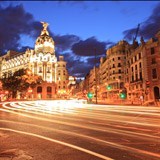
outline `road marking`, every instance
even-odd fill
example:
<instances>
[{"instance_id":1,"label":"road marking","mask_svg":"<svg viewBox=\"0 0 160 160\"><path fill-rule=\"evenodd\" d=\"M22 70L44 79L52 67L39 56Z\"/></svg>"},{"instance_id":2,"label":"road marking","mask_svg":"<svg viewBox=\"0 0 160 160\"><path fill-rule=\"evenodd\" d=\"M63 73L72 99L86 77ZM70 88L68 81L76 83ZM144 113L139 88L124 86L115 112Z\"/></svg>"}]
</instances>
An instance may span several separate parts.
<instances>
[{"instance_id":1,"label":"road marking","mask_svg":"<svg viewBox=\"0 0 160 160\"><path fill-rule=\"evenodd\" d=\"M73 145L65 142L56 140L54 139L39 135L32 133L22 131L10 129L8 128L0 128L0 130L13 132L17 133L31 136L39 138L45 140L56 143L72 148L78 150L89 154L102 159L107 160L115 160L111 158L105 156L89 150Z\"/></svg>"}]
</instances>

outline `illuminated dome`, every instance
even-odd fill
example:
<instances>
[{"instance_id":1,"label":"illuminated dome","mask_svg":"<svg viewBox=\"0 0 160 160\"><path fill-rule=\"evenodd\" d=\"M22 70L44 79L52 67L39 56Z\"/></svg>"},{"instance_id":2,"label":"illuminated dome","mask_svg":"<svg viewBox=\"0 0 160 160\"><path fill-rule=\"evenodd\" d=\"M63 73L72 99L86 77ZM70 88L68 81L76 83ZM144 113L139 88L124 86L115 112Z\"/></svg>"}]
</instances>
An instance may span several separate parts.
<instances>
[{"instance_id":1,"label":"illuminated dome","mask_svg":"<svg viewBox=\"0 0 160 160\"><path fill-rule=\"evenodd\" d=\"M48 23L44 22L40 22L43 24L43 31L42 29L41 34L37 39L35 45L35 53L48 53L55 54L54 46L54 42L52 38L53 37L50 37L48 32L47 29Z\"/></svg>"}]
</instances>

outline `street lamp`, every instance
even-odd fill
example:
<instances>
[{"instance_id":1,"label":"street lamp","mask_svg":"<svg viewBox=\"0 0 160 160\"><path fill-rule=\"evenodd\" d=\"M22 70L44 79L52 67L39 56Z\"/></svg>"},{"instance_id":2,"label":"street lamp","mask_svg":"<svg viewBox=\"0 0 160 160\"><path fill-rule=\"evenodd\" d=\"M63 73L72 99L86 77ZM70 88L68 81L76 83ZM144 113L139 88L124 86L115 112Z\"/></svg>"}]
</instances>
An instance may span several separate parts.
<instances>
[{"instance_id":1,"label":"street lamp","mask_svg":"<svg viewBox=\"0 0 160 160\"><path fill-rule=\"evenodd\" d=\"M115 79L117 80L117 85L118 83L117 88L120 89L120 79L119 78Z\"/></svg>"},{"instance_id":2,"label":"street lamp","mask_svg":"<svg viewBox=\"0 0 160 160\"><path fill-rule=\"evenodd\" d=\"M97 57L96 52L96 48L94 49L95 53L95 93L96 103L97 105L97 76L96 63Z\"/></svg>"}]
</instances>

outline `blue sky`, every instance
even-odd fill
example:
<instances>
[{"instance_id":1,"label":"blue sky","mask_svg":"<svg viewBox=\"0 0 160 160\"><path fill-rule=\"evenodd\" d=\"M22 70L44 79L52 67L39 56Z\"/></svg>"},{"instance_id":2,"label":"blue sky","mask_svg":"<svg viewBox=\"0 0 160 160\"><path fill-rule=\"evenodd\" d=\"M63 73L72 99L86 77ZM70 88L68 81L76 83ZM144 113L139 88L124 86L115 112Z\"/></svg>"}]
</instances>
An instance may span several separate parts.
<instances>
[{"instance_id":1,"label":"blue sky","mask_svg":"<svg viewBox=\"0 0 160 160\"><path fill-rule=\"evenodd\" d=\"M151 38L160 28L160 20L160 9L160 3L157 1L74 1L70 2L66 1L25 1L11 2L7 2L0 2L0 23L1 21L0 27L3 28L0 35L2 41L0 42L2 47L0 51L3 52L12 49L21 51L27 47L33 48L36 38L40 34L41 26L40 21L45 21L49 23L49 29L53 38L57 45L57 55L63 54L68 62L68 69L70 74L75 76L84 77L87 73L94 65L94 48L96 45L98 57L105 56L106 49L121 40L124 39L130 41L135 34L135 30L139 22L140 26L139 36L144 36L145 39ZM4 36L5 29L7 31Z\"/></svg>"},{"instance_id":2,"label":"blue sky","mask_svg":"<svg viewBox=\"0 0 160 160\"><path fill-rule=\"evenodd\" d=\"M124 1L120 2L114 1L89 1L83 2L85 1L71 2L57 2L53 1L45 2L34 2L18 2L23 4L26 10L34 15L35 19L39 21L47 21L50 25L50 29L57 34L65 35L66 34L74 34L79 36L83 39L94 36L98 39L104 41L110 40L116 42L123 39L123 31L137 26L139 22L140 23L144 22L148 17L151 13L153 9L157 4L158 2L155 1L151 2L148 1L146 2L129 1L131 2Z\"/></svg>"}]
</instances>

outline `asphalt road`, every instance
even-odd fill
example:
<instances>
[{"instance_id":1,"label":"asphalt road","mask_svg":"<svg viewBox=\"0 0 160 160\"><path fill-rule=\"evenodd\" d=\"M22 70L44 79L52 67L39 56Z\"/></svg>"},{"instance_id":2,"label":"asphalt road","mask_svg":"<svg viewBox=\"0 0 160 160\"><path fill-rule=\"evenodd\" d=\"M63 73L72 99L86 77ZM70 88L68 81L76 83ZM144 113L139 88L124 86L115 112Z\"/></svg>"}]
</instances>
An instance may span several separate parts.
<instances>
[{"instance_id":1,"label":"asphalt road","mask_svg":"<svg viewBox=\"0 0 160 160\"><path fill-rule=\"evenodd\" d=\"M80 101L67 101L30 101L2 103L0 107L0 160L102 160L100 159L109 160L160 160L160 108L156 107L143 106L127 106L82 104Z\"/></svg>"}]
</instances>

